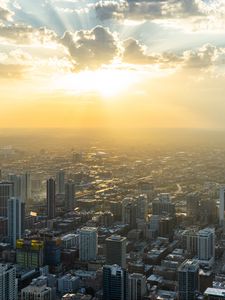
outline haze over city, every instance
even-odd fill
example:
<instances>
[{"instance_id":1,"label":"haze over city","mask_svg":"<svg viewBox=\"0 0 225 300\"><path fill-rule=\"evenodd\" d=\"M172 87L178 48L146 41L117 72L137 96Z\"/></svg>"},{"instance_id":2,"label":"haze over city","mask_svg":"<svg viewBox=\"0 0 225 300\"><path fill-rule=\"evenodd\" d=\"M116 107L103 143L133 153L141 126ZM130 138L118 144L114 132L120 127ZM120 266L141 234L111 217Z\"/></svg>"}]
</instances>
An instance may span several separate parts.
<instances>
[{"instance_id":1,"label":"haze over city","mask_svg":"<svg viewBox=\"0 0 225 300\"><path fill-rule=\"evenodd\" d=\"M225 0L0 0L0 292L0 300L225 300L225 117Z\"/></svg>"}]
</instances>

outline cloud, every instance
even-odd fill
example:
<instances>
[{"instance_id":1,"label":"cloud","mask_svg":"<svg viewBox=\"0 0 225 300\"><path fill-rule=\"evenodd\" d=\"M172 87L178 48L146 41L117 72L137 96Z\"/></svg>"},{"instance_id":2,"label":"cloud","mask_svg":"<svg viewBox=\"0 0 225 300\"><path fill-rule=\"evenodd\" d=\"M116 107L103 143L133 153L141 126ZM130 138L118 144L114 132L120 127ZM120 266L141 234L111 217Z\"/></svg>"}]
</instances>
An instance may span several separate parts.
<instances>
[{"instance_id":1,"label":"cloud","mask_svg":"<svg viewBox=\"0 0 225 300\"><path fill-rule=\"evenodd\" d=\"M218 47L211 44L205 44L197 49L187 50L181 53L161 52L163 53L151 53L149 49L144 45L140 44L140 42L132 38L129 38L123 42L123 52L122 61L125 63L137 65L159 65L160 68L165 68L172 69L177 68L185 70L189 69L193 72L204 70L204 71L209 69L218 75L220 74L224 74L225 58L225 47Z\"/></svg>"},{"instance_id":2,"label":"cloud","mask_svg":"<svg viewBox=\"0 0 225 300\"><path fill-rule=\"evenodd\" d=\"M200 69L204 68L208 68L216 64L217 64L220 55L225 50L221 48L218 48L210 44L206 44L196 50L189 50L184 52L183 57L183 61L184 67L191 68L200 68Z\"/></svg>"},{"instance_id":3,"label":"cloud","mask_svg":"<svg viewBox=\"0 0 225 300\"><path fill-rule=\"evenodd\" d=\"M96 14L100 20L113 19L123 19L124 17L125 11L127 7L128 9L128 3L125 1L100 1L95 4L95 6Z\"/></svg>"},{"instance_id":4,"label":"cloud","mask_svg":"<svg viewBox=\"0 0 225 300\"><path fill-rule=\"evenodd\" d=\"M87 68L94 69L100 67L104 64L108 64L112 62L114 58L119 55L119 43L116 36L106 28L98 26L90 30L84 30L78 31L74 33L70 32L66 32L62 38L61 42L68 50L71 57L74 61L78 69L83 69Z\"/></svg>"},{"instance_id":5,"label":"cloud","mask_svg":"<svg viewBox=\"0 0 225 300\"><path fill-rule=\"evenodd\" d=\"M32 26L26 25L18 25L16 24L7 26L2 24L1 26L0 24L0 38L3 38L12 42L15 42L17 45L22 44L33 44L37 43L44 44L52 42L56 42L57 38L57 36L55 32L44 27L38 28L33 28Z\"/></svg>"},{"instance_id":6,"label":"cloud","mask_svg":"<svg viewBox=\"0 0 225 300\"><path fill-rule=\"evenodd\" d=\"M158 64L162 68L172 68L176 67L182 62L182 58L177 55L173 53L168 52L162 53L151 53L149 54L147 50L148 50L146 46L141 44L139 41L132 38L129 38L123 42L124 51L123 52L123 62L130 64L149 65Z\"/></svg>"},{"instance_id":7,"label":"cloud","mask_svg":"<svg viewBox=\"0 0 225 300\"><path fill-rule=\"evenodd\" d=\"M146 52L146 47L140 44L140 42L132 38L128 38L130 39L125 40L123 44L124 50L123 57L123 61L127 63L134 64L149 64L156 63L158 60L157 56L151 55L147 55Z\"/></svg>"},{"instance_id":8,"label":"cloud","mask_svg":"<svg viewBox=\"0 0 225 300\"><path fill-rule=\"evenodd\" d=\"M201 16L205 15L205 4L203 0L151 0L147 1L139 0L126 0L112 1L106 0L108 1L100 1L95 4L95 8L97 16L101 19L121 18L136 19L141 19L150 20L157 19L180 18L184 18L196 16Z\"/></svg>"},{"instance_id":9,"label":"cloud","mask_svg":"<svg viewBox=\"0 0 225 300\"><path fill-rule=\"evenodd\" d=\"M0 77L3 78L19 79L23 78L23 74L24 75L26 71L26 67L24 65L16 64L8 64L0 63Z\"/></svg>"},{"instance_id":10,"label":"cloud","mask_svg":"<svg viewBox=\"0 0 225 300\"><path fill-rule=\"evenodd\" d=\"M4 7L0 6L0 20L5 21L12 21L12 17L14 14L13 12Z\"/></svg>"}]
</instances>

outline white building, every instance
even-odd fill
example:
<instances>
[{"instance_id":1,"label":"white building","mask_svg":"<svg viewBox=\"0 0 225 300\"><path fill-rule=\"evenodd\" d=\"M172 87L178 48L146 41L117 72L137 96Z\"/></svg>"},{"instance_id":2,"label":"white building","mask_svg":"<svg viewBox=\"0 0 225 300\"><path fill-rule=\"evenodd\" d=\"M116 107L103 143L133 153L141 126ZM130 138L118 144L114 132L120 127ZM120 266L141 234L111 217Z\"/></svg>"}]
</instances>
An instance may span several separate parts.
<instances>
[{"instance_id":1,"label":"white building","mask_svg":"<svg viewBox=\"0 0 225 300\"><path fill-rule=\"evenodd\" d=\"M77 247L78 249L79 245L79 234L68 234L61 237L62 243L62 247L67 249L70 248Z\"/></svg>"},{"instance_id":2,"label":"white building","mask_svg":"<svg viewBox=\"0 0 225 300\"><path fill-rule=\"evenodd\" d=\"M18 288L17 286L16 271L15 267L8 265L1 264L0 267L0 299L5 300L17 300L17 292Z\"/></svg>"},{"instance_id":3,"label":"white building","mask_svg":"<svg viewBox=\"0 0 225 300\"><path fill-rule=\"evenodd\" d=\"M96 260L97 252L98 239L97 228L93 227L83 227L80 231L79 251L80 259L82 261Z\"/></svg>"},{"instance_id":4,"label":"white building","mask_svg":"<svg viewBox=\"0 0 225 300\"><path fill-rule=\"evenodd\" d=\"M58 279L58 291L62 293L76 292L78 290L79 286L80 280L78 276L73 276L70 274L66 274L66 275Z\"/></svg>"},{"instance_id":5,"label":"white building","mask_svg":"<svg viewBox=\"0 0 225 300\"><path fill-rule=\"evenodd\" d=\"M201 261L212 261L212 263L214 262L215 254L215 229L213 228L206 228L204 229L199 231L198 234L198 259Z\"/></svg>"},{"instance_id":6,"label":"white building","mask_svg":"<svg viewBox=\"0 0 225 300\"><path fill-rule=\"evenodd\" d=\"M25 288L21 290L21 300L52 300L52 288L48 287L45 278L40 277L36 279L33 279L30 285L29 285Z\"/></svg>"}]
</instances>

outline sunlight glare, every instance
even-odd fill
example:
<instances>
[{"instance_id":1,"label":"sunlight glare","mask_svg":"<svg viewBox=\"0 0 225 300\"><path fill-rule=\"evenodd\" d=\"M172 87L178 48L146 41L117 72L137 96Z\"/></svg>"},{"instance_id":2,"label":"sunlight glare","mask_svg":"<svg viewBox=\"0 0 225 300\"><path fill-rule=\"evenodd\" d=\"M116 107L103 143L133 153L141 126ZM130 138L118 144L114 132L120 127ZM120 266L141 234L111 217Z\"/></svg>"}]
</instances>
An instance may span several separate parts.
<instances>
[{"instance_id":1,"label":"sunlight glare","mask_svg":"<svg viewBox=\"0 0 225 300\"><path fill-rule=\"evenodd\" d=\"M99 93L102 97L107 98L113 97L126 90L132 85L138 81L138 77L136 73L129 70L120 70L104 69L93 71L83 71L79 73L75 74L68 74L62 75L54 79L53 88L57 90L62 90L68 93L78 94L94 92Z\"/></svg>"}]
</instances>

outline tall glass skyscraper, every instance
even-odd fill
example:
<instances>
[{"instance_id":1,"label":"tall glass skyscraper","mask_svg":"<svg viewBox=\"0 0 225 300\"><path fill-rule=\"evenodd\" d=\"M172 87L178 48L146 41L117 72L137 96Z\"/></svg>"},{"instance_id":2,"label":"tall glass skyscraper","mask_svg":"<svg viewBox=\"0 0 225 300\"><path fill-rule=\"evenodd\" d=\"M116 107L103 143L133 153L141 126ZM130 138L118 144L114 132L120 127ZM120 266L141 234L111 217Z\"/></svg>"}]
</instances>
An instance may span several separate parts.
<instances>
[{"instance_id":1,"label":"tall glass skyscraper","mask_svg":"<svg viewBox=\"0 0 225 300\"><path fill-rule=\"evenodd\" d=\"M55 200L55 180L51 178L47 180L47 211L48 217L49 219L53 219L55 216L56 201Z\"/></svg>"},{"instance_id":2,"label":"tall glass skyscraper","mask_svg":"<svg viewBox=\"0 0 225 300\"><path fill-rule=\"evenodd\" d=\"M180 266L178 270L178 282L179 296L179 300L194 300L195 298L195 293L198 289L198 275L199 265L197 260L185 260Z\"/></svg>"},{"instance_id":3,"label":"tall glass skyscraper","mask_svg":"<svg viewBox=\"0 0 225 300\"><path fill-rule=\"evenodd\" d=\"M13 248L16 248L16 240L21 238L24 228L25 208L25 204L18 198L11 197L8 201L8 238L10 243Z\"/></svg>"},{"instance_id":4,"label":"tall glass skyscraper","mask_svg":"<svg viewBox=\"0 0 225 300\"><path fill-rule=\"evenodd\" d=\"M129 299L128 292L128 274L126 270L117 265L105 265L103 268L103 299L112 300L127 300Z\"/></svg>"}]
</instances>

